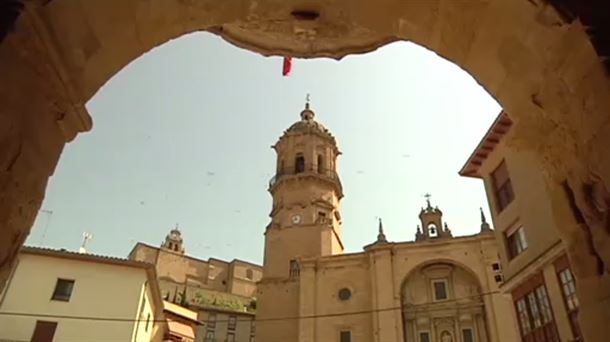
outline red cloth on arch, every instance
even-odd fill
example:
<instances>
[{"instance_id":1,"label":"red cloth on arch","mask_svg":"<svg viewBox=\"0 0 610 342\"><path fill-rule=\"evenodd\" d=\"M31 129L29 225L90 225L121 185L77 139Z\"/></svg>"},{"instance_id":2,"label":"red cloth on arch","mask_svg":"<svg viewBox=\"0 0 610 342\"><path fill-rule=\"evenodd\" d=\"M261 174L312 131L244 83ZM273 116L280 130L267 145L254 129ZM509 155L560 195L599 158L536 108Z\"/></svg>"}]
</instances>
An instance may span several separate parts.
<instances>
[{"instance_id":1,"label":"red cloth on arch","mask_svg":"<svg viewBox=\"0 0 610 342\"><path fill-rule=\"evenodd\" d=\"M289 76L292 70L292 57L284 57L283 62L282 76Z\"/></svg>"}]
</instances>

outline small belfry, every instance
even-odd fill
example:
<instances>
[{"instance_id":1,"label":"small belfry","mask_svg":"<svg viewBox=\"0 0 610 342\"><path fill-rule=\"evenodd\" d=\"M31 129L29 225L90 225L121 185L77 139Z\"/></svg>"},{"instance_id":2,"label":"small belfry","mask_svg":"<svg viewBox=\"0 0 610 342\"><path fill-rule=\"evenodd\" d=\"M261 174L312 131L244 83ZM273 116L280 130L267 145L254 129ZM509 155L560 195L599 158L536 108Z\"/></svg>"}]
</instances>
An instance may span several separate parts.
<instances>
[{"instance_id":1,"label":"small belfry","mask_svg":"<svg viewBox=\"0 0 610 342\"><path fill-rule=\"evenodd\" d=\"M453 238L451 231L445 222L444 224L442 220L443 212L437 207L432 207L430 200L431 194L425 194L427 207L421 209L419 216L421 223L421 229L418 225L415 240L420 241L432 239L447 238Z\"/></svg>"},{"instance_id":2,"label":"small belfry","mask_svg":"<svg viewBox=\"0 0 610 342\"><path fill-rule=\"evenodd\" d=\"M183 244L183 239L181 233L179 229L178 224L176 224L175 228L171 230L169 234L166 237L164 242L162 243L161 248L167 250L178 253L182 254L186 253Z\"/></svg>"}]
</instances>

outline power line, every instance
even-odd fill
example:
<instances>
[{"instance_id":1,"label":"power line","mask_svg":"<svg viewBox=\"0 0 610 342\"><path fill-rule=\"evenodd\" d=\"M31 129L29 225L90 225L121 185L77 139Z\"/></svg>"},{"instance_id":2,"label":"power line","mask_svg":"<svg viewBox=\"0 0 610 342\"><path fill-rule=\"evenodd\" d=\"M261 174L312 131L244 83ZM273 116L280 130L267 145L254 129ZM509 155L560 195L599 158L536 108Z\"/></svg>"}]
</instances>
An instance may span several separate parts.
<instances>
[{"instance_id":1,"label":"power line","mask_svg":"<svg viewBox=\"0 0 610 342\"><path fill-rule=\"evenodd\" d=\"M474 298L501 293L500 291L491 291L475 295L446 300L440 302L416 304L407 306L402 306L348 312L299 316L276 317L257 319L256 322L277 321L288 320L325 318L357 315L366 314L377 312L384 312L397 310L401 310L405 308L416 308L432 304L444 304L460 301L461 300ZM17 312L0 312L0 316L36 317L41 318L71 319L78 320L100 321L111 322L153 322L166 323L166 320L153 320L126 318L100 317L88 316L55 315L51 314L41 314ZM444 310L447 308L443 305L443 307L435 308L426 308L427 311ZM242 319L236 318L236 322L251 322L255 319ZM231 320L215 320L214 323L227 323ZM207 324L201 321L197 321L197 326L203 326Z\"/></svg>"}]
</instances>

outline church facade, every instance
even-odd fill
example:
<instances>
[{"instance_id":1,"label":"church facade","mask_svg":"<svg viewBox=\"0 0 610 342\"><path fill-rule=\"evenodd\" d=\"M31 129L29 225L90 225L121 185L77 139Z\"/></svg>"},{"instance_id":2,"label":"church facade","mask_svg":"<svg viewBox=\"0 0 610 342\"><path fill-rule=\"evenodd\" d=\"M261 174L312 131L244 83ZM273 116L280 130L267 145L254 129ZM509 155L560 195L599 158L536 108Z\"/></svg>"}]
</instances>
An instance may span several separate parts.
<instances>
[{"instance_id":1,"label":"church facade","mask_svg":"<svg viewBox=\"0 0 610 342\"><path fill-rule=\"evenodd\" d=\"M498 286L501 278L496 240L483 214L480 233L470 236L454 237L443 219L443 212L428 201L419 216L421 224L413 242L389 242L379 221L377 239L358 253L344 253L342 221L340 207L343 190L337 171L337 159L340 154L335 139L316 119L308 103L301 114L301 119L286 130L274 147L277 154L277 171L269 186L273 201L270 224L266 227L263 278L259 281L257 291L258 303L256 321L257 341L268 342L360 341L373 342L491 342L518 341L518 328L512 316L510 299L500 293Z\"/></svg>"},{"instance_id":2,"label":"church facade","mask_svg":"<svg viewBox=\"0 0 610 342\"><path fill-rule=\"evenodd\" d=\"M258 265L238 259L227 261L211 258L204 260L186 254L181 231L176 227L169 232L159 248L138 241L128 256L129 259L154 264L161 295L166 301L184 306L197 312L197 320L206 324L198 324L195 333L195 341L212 342L219 341L238 342L255 341L254 317L256 310L256 282L262 278L262 268Z\"/></svg>"}]
</instances>

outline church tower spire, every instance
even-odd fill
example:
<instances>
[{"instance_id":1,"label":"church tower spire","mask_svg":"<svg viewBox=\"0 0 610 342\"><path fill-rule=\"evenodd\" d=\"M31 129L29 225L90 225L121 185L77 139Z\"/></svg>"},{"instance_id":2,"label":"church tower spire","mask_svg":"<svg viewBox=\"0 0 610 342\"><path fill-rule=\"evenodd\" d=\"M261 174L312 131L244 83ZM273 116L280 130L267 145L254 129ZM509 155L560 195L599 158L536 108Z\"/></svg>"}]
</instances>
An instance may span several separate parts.
<instances>
[{"instance_id":1,"label":"church tower spire","mask_svg":"<svg viewBox=\"0 0 610 342\"><path fill-rule=\"evenodd\" d=\"M340 207L340 201L343 196L342 186L337 171L337 158L340 154L335 139L325 127L315 120L315 113L310 107L308 95L305 107L301 112L299 120L287 129L276 144L272 148L277 152L276 174L269 183L269 191L273 199L272 209L270 215L271 221L266 230L265 244L264 277L283 278L295 273L290 270L295 267L294 261L302 258L322 256L343 253Z\"/></svg>"},{"instance_id":2,"label":"church tower spire","mask_svg":"<svg viewBox=\"0 0 610 342\"><path fill-rule=\"evenodd\" d=\"M181 233L179 229L178 224L176 224L175 228L170 231L170 232L166 237L164 242L162 243L161 248L167 250L177 253L184 254L185 250L183 244L183 239Z\"/></svg>"},{"instance_id":3,"label":"church tower spire","mask_svg":"<svg viewBox=\"0 0 610 342\"><path fill-rule=\"evenodd\" d=\"M483 210L481 206L480 210L481 220L481 227L480 232L482 233L487 232L491 232L491 228L489 224L486 220L486 218Z\"/></svg>"}]
</instances>

